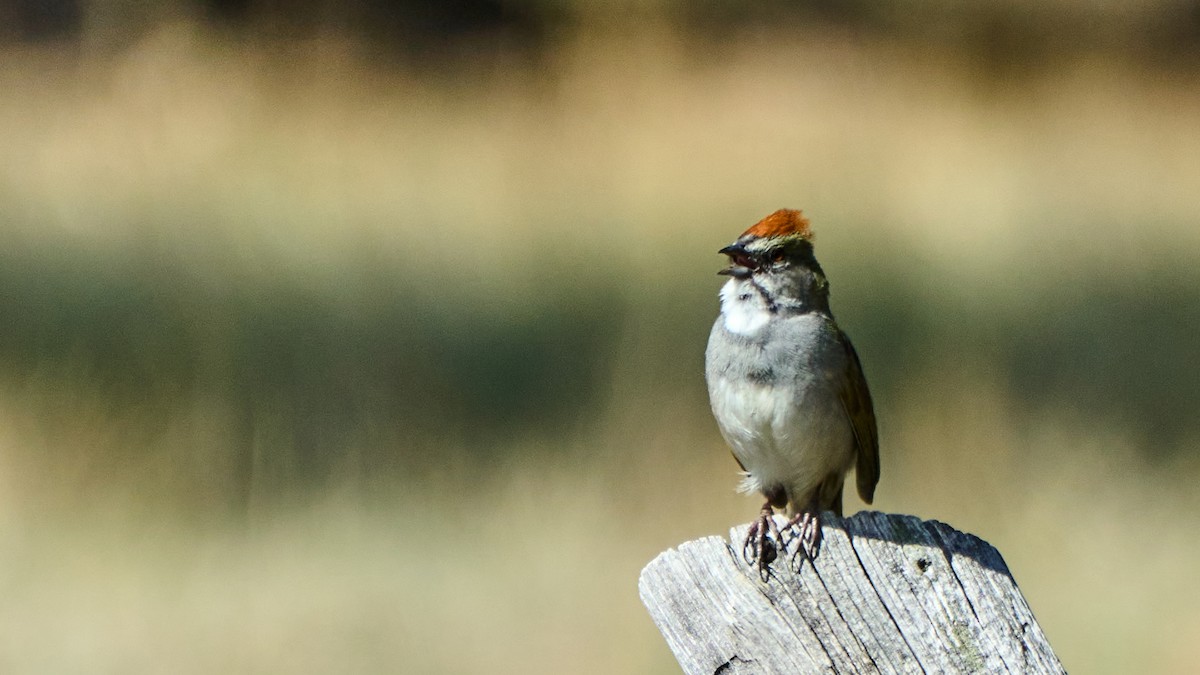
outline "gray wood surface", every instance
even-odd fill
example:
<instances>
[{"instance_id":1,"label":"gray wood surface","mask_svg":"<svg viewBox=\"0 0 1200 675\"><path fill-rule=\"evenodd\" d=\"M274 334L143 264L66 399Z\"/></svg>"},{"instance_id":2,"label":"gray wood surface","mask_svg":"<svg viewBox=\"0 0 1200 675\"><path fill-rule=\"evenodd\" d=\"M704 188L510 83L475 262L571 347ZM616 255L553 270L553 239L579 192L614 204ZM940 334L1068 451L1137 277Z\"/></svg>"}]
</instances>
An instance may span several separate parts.
<instances>
[{"instance_id":1,"label":"gray wood surface","mask_svg":"<svg viewBox=\"0 0 1200 675\"><path fill-rule=\"evenodd\" d=\"M1060 673L1064 672L998 551L986 542L936 521L926 521L910 516L862 512L845 519L824 513L823 542L815 563L804 561L797 575L789 561L794 544L771 565L771 576L766 583L742 560L741 545L748 525L732 528L729 541L715 536L687 542L658 556L641 572L640 596L686 674L782 673Z\"/></svg>"}]
</instances>

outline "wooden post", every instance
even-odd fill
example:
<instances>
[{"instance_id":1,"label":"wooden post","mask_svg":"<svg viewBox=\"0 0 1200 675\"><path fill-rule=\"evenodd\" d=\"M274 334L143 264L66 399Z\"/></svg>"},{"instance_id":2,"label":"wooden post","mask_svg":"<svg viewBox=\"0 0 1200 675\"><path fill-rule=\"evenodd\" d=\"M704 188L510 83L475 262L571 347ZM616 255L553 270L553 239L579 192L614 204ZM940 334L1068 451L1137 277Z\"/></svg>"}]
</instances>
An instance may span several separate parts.
<instances>
[{"instance_id":1,"label":"wooden post","mask_svg":"<svg viewBox=\"0 0 1200 675\"><path fill-rule=\"evenodd\" d=\"M1063 669L999 553L988 543L936 521L863 511L849 519L823 514L823 541L815 563L804 561L798 574L790 568L790 549L771 564L772 575L766 583L742 559L742 544L748 525L732 528L729 542L715 536L691 541L660 554L641 572L640 596L685 672L691 675L750 673L1064 673Z\"/></svg>"}]
</instances>

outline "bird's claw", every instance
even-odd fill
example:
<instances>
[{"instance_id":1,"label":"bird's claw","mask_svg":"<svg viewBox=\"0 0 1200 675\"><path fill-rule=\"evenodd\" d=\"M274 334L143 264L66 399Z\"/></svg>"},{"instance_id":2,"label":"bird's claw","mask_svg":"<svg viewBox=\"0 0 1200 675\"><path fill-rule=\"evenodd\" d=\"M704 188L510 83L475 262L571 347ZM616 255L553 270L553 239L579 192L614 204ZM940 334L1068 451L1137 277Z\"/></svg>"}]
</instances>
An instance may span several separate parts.
<instances>
[{"instance_id":1,"label":"bird's claw","mask_svg":"<svg viewBox=\"0 0 1200 675\"><path fill-rule=\"evenodd\" d=\"M770 575L769 565L777 558L780 549L786 550L780 530L774 520L772 508L767 503L758 518L750 524L743 544L742 555L747 565L756 568L762 581L766 584Z\"/></svg>"},{"instance_id":2,"label":"bird's claw","mask_svg":"<svg viewBox=\"0 0 1200 675\"><path fill-rule=\"evenodd\" d=\"M800 540L790 558L790 562L792 569L798 572L802 566L804 559L811 561L815 560L819 552L822 537L820 520L817 509L808 509L792 518L783 529L789 533L795 530L796 534L792 535L785 545L785 550L794 540Z\"/></svg>"}]
</instances>

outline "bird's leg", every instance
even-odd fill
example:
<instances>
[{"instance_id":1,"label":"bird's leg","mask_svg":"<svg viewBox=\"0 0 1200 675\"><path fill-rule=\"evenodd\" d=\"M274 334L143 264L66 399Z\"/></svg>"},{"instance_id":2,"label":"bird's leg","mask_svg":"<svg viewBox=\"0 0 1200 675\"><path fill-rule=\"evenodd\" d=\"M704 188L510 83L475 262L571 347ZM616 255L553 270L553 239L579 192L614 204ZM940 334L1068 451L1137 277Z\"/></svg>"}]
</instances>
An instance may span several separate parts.
<instances>
[{"instance_id":1,"label":"bird's leg","mask_svg":"<svg viewBox=\"0 0 1200 675\"><path fill-rule=\"evenodd\" d=\"M752 522L748 530L743 545L743 558L748 565L756 567L762 580L765 584L769 578L769 565L777 558L777 544L782 545L782 536L773 518L774 513L769 500L763 506L757 519Z\"/></svg>"},{"instance_id":2,"label":"bird's leg","mask_svg":"<svg viewBox=\"0 0 1200 675\"><path fill-rule=\"evenodd\" d=\"M804 560L814 561L819 552L822 537L819 507L814 499L799 513L794 516L787 524L784 529L790 532L794 527L798 533L791 539L799 539L799 544L791 557L791 566L798 572ZM803 559L798 557L803 552Z\"/></svg>"}]
</instances>

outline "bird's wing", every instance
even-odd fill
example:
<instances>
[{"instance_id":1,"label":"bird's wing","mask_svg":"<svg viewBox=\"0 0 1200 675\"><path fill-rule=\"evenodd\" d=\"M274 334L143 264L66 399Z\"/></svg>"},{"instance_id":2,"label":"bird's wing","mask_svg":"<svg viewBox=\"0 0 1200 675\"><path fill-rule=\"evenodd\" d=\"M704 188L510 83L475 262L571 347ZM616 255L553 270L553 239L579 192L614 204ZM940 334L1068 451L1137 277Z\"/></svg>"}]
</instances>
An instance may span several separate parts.
<instances>
[{"instance_id":1,"label":"bird's wing","mask_svg":"<svg viewBox=\"0 0 1200 675\"><path fill-rule=\"evenodd\" d=\"M845 377L841 379L839 397L854 434L857 458L856 471L856 484L859 495L868 504L872 502L874 491L880 476L878 433L876 419L870 394L859 358L848 337L839 331L840 340L847 354Z\"/></svg>"}]
</instances>

